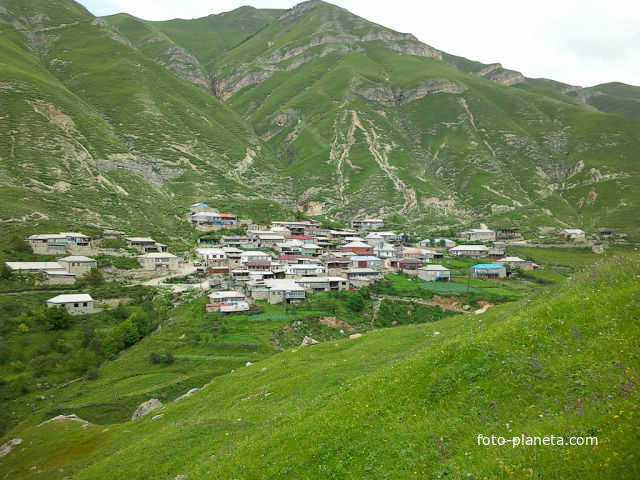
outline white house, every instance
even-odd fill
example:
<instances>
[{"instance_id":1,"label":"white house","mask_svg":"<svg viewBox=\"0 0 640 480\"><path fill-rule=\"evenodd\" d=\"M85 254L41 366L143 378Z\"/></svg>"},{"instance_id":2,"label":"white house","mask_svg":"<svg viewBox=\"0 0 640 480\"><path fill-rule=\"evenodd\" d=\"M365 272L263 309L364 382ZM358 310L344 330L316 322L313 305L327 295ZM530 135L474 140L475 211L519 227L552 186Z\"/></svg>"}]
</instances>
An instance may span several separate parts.
<instances>
[{"instance_id":1,"label":"white house","mask_svg":"<svg viewBox=\"0 0 640 480\"><path fill-rule=\"evenodd\" d=\"M467 231L461 232L460 237L465 241L479 241L477 242L496 241L496 232L492 230L485 228L481 228L479 229L471 229Z\"/></svg>"},{"instance_id":2,"label":"white house","mask_svg":"<svg viewBox=\"0 0 640 480\"><path fill-rule=\"evenodd\" d=\"M586 239L586 234L583 230L579 229L565 229L557 234L557 237L562 238L570 239L572 240L581 241Z\"/></svg>"},{"instance_id":3,"label":"white house","mask_svg":"<svg viewBox=\"0 0 640 480\"><path fill-rule=\"evenodd\" d=\"M165 270L174 271L178 269L180 260L176 255L166 252L151 252L137 257L142 267L146 270Z\"/></svg>"},{"instance_id":4,"label":"white house","mask_svg":"<svg viewBox=\"0 0 640 480\"><path fill-rule=\"evenodd\" d=\"M523 270L534 270L533 262L522 259L518 257L506 257L496 260L495 263L513 269L519 268Z\"/></svg>"},{"instance_id":5,"label":"white house","mask_svg":"<svg viewBox=\"0 0 640 480\"><path fill-rule=\"evenodd\" d=\"M196 253L197 257L203 260L206 265L217 265L226 264L228 257L227 252L221 248L208 248L205 247L201 248L197 248Z\"/></svg>"},{"instance_id":6,"label":"white house","mask_svg":"<svg viewBox=\"0 0 640 480\"><path fill-rule=\"evenodd\" d=\"M93 313L94 302L93 298L88 294L62 294L64 295L59 295L46 301L47 307L60 306L64 306L72 315L89 313Z\"/></svg>"},{"instance_id":7,"label":"white house","mask_svg":"<svg viewBox=\"0 0 640 480\"><path fill-rule=\"evenodd\" d=\"M353 229L358 230L376 230L384 227L384 223L382 219L376 218L366 218L364 219L360 219L352 220L351 225Z\"/></svg>"},{"instance_id":8,"label":"white house","mask_svg":"<svg viewBox=\"0 0 640 480\"><path fill-rule=\"evenodd\" d=\"M326 269L324 265L316 263L304 263L302 264L287 264L283 267L285 274L288 278L297 278L301 276L316 276L320 274L326 273Z\"/></svg>"},{"instance_id":9,"label":"white house","mask_svg":"<svg viewBox=\"0 0 640 480\"><path fill-rule=\"evenodd\" d=\"M427 265L422 267L418 268L417 272L417 276L422 279L426 281L450 281L450 269L447 268L441 265Z\"/></svg>"},{"instance_id":10,"label":"white house","mask_svg":"<svg viewBox=\"0 0 640 480\"><path fill-rule=\"evenodd\" d=\"M349 289L349 281L347 278L335 276L318 276L316 277L302 277L295 281L304 288L313 292L330 291L340 291Z\"/></svg>"},{"instance_id":11,"label":"white house","mask_svg":"<svg viewBox=\"0 0 640 480\"><path fill-rule=\"evenodd\" d=\"M84 256L70 256L59 259L58 261L65 269L67 272L72 273L76 275L84 275L92 269L97 267L97 261L91 258Z\"/></svg>"},{"instance_id":12,"label":"white house","mask_svg":"<svg viewBox=\"0 0 640 480\"><path fill-rule=\"evenodd\" d=\"M463 257L480 258L486 258L489 254L489 248L483 245L459 245L448 250L449 254L453 256Z\"/></svg>"}]
</instances>

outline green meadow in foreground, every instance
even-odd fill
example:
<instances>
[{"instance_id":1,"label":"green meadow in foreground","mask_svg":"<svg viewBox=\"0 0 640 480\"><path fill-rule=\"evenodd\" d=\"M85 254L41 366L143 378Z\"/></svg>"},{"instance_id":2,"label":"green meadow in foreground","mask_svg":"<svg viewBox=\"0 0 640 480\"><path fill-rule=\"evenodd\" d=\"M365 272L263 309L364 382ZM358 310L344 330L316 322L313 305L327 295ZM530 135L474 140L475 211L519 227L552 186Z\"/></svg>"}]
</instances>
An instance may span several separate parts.
<instances>
[{"instance_id":1,"label":"green meadow in foreground","mask_svg":"<svg viewBox=\"0 0 640 480\"><path fill-rule=\"evenodd\" d=\"M24 439L22 444L0 460L0 471L12 478L92 479L99 478L172 479L181 474L189 478L277 478L637 478L640 473L638 446L639 393L637 387L640 364L637 346L640 305L640 263L635 256L613 257L580 273L572 280L519 301L490 308L484 315L459 314L431 323L370 331L361 338L328 341L309 347L291 348L213 379L203 389L177 403L165 401L165 407L142 419L112 425L59 421L38 426L26 421L11 432L11 436ZM478 435L492 436L592 436L598 438L598 446L478 446ZM126 361L127 352L115 362Z\"/></svg>"}]
</instances>

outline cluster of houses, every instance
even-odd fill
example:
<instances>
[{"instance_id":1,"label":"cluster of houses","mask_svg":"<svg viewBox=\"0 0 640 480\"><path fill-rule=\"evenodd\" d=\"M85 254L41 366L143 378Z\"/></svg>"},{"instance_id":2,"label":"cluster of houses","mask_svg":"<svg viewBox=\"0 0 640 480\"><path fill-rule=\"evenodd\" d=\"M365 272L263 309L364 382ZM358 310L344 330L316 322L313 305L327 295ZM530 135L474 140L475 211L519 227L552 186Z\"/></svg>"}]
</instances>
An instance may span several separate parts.
<instances>
[{"instance_id":1,"label":"cluster of houses","mask_svg":"<svg viewBox=\"0 0 640 480\"><path fill-rule=\"evenodd\" d=\"M469 275L478 278L505 278L514 269L531 270L541 267L520 257L505 257L506 240L522 240L521 230L514 228L491 230L483 225L479 228L467 230L459 234L460 245L448 238L425 239L414 245L407 245L403 235L384 230L384 220L375 218L354 219L349 230L324 228L320 222L310 219L291 221L273 221L265 226L255 225L249 220L239 220L236 214L222 213L203 202L190 206L189 220L198 231L206 231L243 227L242 235L200 236L196 250L198 274L227 279L236 290L211 291L206 310L228 313L250 310L250 300L266 300L271 303L295 303L305 301L307 293L348 290L375 282L388 272L403 272L426 281L450 281L451 271L437 261L445 256L492 259L492 263L481 263L470 267ZM91 237L78 232L63 232L58 234L39 234L28 237L27 241L35 253L49 255L68 255L55 261L39 262L6 262L9 269L19 273L41 273L48 284L74 283L78 277L97 267L96 260L81 254L89 254L94 248ZM149 237L125 237L126 247L137 252L137 258L144 271L178 271L182 259L168 251L168 246ZM93 309L93 301L87 294L60 295L49 300L48 305L64 305L71 313L85 313ZM557 236L574 240L582 240L587 237L581 229L565 229Z\"/></svg>"}]
</instances>

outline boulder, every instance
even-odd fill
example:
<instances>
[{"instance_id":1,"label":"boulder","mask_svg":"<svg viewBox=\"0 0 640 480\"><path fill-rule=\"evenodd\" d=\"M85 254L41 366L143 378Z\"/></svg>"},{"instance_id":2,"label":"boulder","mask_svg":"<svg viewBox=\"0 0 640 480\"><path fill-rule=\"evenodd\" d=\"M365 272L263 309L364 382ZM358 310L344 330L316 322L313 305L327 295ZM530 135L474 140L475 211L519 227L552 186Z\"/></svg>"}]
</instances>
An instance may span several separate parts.
<instances>
[{"instance_id":1,"label":"boulder","mask_svg":"<svg viewBox=\"0 0 640 480\"><path fill-rule=\"evenodd\" d=\"M80 418L75 414L70 414L66 415L59 415L43 422L40 424L38 426L52 422L62 421L65 420L69 420L83 423L83 424L87 425L88 423L87 421Z\"/></svg>"},{"instance_id":2,"label":"boulder","mask_svg":"<svg viewBox=\"0 0 640 480\"><path fill-rule=\"evenodd\" d=\"M132 421L146 415L151 412L163 406L161 402L157 399L151 399L139 405L132 415Z\"/></svg>"},{"instance_id":3,"label":"boulder","mask_svg":"<svg viewBox=\"0 0 640 480\"><path fill-rule=\"evenodd\" d=\"M362 337L362 334L361 333L357 333L355 334L351 334L349 337L349 339L356 339Z\"/></svg>"},{"instance_id":4,"label":"boulder","mask_svg":"<svg viewBox=\"0 0 640 480\"><path fill-rule=\"evenodd\" d=\"M305 336L301 344L302 347L309 346L316 344L320 343L319 342L311 337Z\"/></svg>"}]
</instances>

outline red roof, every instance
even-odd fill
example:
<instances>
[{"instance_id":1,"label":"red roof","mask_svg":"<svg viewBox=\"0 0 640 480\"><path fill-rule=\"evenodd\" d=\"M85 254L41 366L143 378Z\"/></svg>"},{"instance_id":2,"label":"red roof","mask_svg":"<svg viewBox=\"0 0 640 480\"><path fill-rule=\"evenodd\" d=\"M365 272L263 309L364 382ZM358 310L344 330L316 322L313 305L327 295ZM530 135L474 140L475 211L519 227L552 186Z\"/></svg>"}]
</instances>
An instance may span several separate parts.
<instances>
[{"instance_id":1,"label":"red roof","mask_svg":"<svg viewBox=\"0 0 640 480\"><path fill-rule=\"evenodd\" d=\"M220 213L219 216L222 217L227 217L234 218L237 216L232 214L226 213Z\"/></svg>"}]
</instances>

